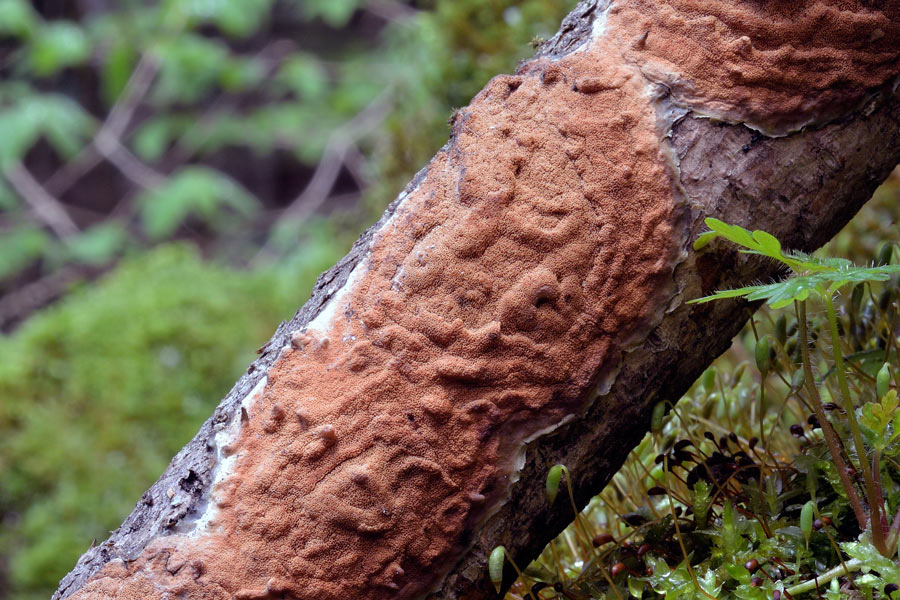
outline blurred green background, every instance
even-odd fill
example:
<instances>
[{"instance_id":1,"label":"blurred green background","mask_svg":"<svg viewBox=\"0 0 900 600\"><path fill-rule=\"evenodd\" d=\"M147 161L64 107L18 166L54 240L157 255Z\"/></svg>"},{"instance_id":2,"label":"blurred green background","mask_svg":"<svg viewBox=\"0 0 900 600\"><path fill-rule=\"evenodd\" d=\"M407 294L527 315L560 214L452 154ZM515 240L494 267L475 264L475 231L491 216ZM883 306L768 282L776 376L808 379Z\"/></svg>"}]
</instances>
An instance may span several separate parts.
<instances>
[{"instance_id":1,"label":"blurred green background","mask_svg":"<svg viewBox=\"0 0 900 600\"><path fill-rule=\"evenodd\" d=\"M316 276L335 262L447 139L449 113L467 103L493 74L513 72L518 61L533 54L532 43L551 36L574 0L0 0L0 599L45 599L93 539L105 540L237 379L278 324L305 302ZM879 208L839 239L844 246L874 246L894 224L897 188L883 188Z\"/></svg>"},{"instance_id":2,"label":"blurred green background","mask_svg":"<svg viewBox=\"0 0 900 600\"><path fill-rule=\"evenodd\" d=\"M533 54L532 40L550 37L576 0L0 0L0 599L45 599L93 539L105 540L230 388L277 326L307 300L314 278L338 259L448 137L447 119L454 108L466 104L493 74L513 71L518 61Z\"/></svg>"}]
</instances>

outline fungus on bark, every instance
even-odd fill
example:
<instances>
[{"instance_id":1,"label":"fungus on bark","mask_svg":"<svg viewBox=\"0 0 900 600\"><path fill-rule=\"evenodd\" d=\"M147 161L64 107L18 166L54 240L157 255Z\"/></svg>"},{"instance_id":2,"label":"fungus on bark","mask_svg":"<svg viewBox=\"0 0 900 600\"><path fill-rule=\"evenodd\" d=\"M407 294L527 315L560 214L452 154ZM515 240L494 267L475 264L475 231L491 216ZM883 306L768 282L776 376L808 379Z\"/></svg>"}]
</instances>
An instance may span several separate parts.
<instances>
[{"instance_id":1,"label":"fungus on bark","mask_svg":"<svg viewBox=\"0 0 900 600\"><path fill-rule=\"evenodd\" d=\"M900 2L877 8L853 0L712 3L689 0L585 0L567 19L560 34L510 76L496 76L454 119L451 139L343 261L321 278L311 302L277 332L263 354L113 538L86 554L58 590L56 598L366 598L483 597L491 589L483 568L490 547L503 542L510 552L534 553L562 523L562 512L546 508L521 481L535 481L559 458L573 467L581 502L610 476L648 423L651 407L662 397L675 398L725 345L747 315L739 303L687 308L681 301L729 280L768 274L769 265L725 254L731 270L689 249L703 215L765 227L800 247L815 247L847 219L900 157L900 101L894 83L900 71ZM170 507L159 493L189 472L200 481L186 501ZM553 524L536 532L529 524L549 516ZM859 142L868 141L881 155L873 158Z\"/></svg>"}]
</instances>

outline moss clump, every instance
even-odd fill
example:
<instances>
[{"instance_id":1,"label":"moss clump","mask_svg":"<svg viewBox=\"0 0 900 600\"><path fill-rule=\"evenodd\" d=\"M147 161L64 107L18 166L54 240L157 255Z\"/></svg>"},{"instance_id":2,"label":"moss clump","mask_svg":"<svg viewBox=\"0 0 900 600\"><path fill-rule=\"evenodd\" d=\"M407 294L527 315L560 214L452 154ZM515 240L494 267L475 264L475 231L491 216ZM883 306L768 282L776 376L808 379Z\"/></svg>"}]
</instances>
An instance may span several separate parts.
<instances>
[{"instance_id":1,"label":"moss clump","mask_svg":"<svg viewBox=\"0 0 900 600\"><path fill-rule=\"evenodd\" d=\"M6 572L7 581L0 580L0 596L15 599L46 598L94 538L101 540L125 518L143 491L157 479L175 452L189 440L254 357L254 350L271 336L277 324L305 301L316 275L335 260L337 249L319 244L302 260L280 270L251 273L205 264L192 248L182 245L165 246L127 262L99 283L81 287L56 306L32 318L11 337L0 337L0 451L0 570Z\"/></svg>"}]
</instances>

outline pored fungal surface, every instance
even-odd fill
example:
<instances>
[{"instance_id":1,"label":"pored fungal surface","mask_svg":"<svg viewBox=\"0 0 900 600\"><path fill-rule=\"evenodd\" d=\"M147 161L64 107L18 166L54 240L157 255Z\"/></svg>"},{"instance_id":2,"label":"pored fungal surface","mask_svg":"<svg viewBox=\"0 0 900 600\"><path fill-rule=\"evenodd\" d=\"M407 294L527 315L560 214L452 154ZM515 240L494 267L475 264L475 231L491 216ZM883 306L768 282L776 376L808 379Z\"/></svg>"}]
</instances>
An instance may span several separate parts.
<instances>
[{"instance_id":1,"label":"pored fungal surface","mask_svg":"<svg viewBox=\"0 0 900 600\"><path fill-rule=\"evenodd\" d=\"M647 78L669 86L678 102L694 110L735 122L743 122L768 134L781 134L845 114L865 99L867 93L897 77L900 67L900 0L873 1L869 0L740 0L716 2L705 0L633 0L613 3L608 21L625 43L626 59L638 65Z\"/></svg>"},{"instance_id":2,"label":"pored fungal surface","mask_svg":"<svg viewBox=\"0 0 900 600\"><path fill-rule=\"evenodd\" d=\"M596 396L597 384L612 377L625 348L645 334L668 304L682 244L682 209L661 123L651 99L651 81L668 83L684 103L719 114L781 128L793 110L813 117L833 103L849 102L886 78L896 57L875 39L880 55L847 42L837 32L880 27L890 39L896 27L852 2L797 2L809 15L775 2L718 3L635 0L612 5L603 32L581 49L558 60L534 59L512 76L498 76L454 119L452 143L435 157L424 180L398 206L373 243L370 256L340 295L330 317L299 333L268 372L266 390L250 406L237 438L227 446L235 459L211 496L211 512L196 531L158 538L134 562L112 561L72 598L294 598L308 600L415 598L437 585L470 543L469 534L505 499L524 442L579 412ZM690 50L723 51L746 36L762 58L742 60L740 52L708 67ZM826 86L793 68L792 57L807 57L831 78ZM801 20L800 39L785 51L790 16ZM855 61L855 70L837 71L838 54ZM816 23L823 36L804 46ZM736 64L745 67L742 77L727 79Z\"/></svg>"}]
</instances>

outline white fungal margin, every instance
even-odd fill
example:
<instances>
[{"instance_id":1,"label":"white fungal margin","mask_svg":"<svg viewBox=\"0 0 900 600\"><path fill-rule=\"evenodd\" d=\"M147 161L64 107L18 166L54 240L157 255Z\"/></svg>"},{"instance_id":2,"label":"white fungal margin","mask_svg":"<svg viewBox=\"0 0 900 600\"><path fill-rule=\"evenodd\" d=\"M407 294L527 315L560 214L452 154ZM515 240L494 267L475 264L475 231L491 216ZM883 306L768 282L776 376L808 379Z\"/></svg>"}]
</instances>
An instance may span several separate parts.
<instances>
[{"instance_id":1,"label":"white fungal margin","mask_svg":"<svg viewBox=\"0 0 900 600\"><path fill-rule=\"evenodd\" d=\"M209 488L207 501L203 510L191 524L192 528L188 534L192 537L198 537L208 533L212 529L214 520L218 512L216 497L216 487L230 477L234 472L237 461L241 454L240 452L226 452L226 448L234 445L240 435L243 423L243 414L250 414L255 403L261 398L269 378L265 374L250 392L244 396L234 412L230 421L219 429L214 435L216 464L212 471L212 481Z\"/></svg>"},{"instance_id":2,"label":"white fungal margin","mask_svg":"<svg viewBox=\"0 0 900 600\"><path fill-rule=\"evenodd\" d=\"M611 1L608 6L598 12L594 19L592 24L591 41L595 40L605 35L607 30L608 16L609 10L612 5Z\"/></svg>"},{"instance_id":3,"label":"white fungal margin","mask_svg":"<svg viewBox=\"0 0 900 600\"><path fill-rule=\"evenodd\" d=\"M303 332L316 332L321 335L328 335L337 324L339 317L347 306L347 300L349 295L370 268L371 249L357 264L353 269L345 282L340 288L329 291L332 295L317 316L308 323L299 331L292 332L292 334ZM390 227L396 227L396 221L398 216L404 208L407 199L428 179L426 175L413 189L401 193L392 214L374 234L370 245L377 243L380 233ZM338 340L344 336L338 335Z\"/></svg>"}]
</instances>

